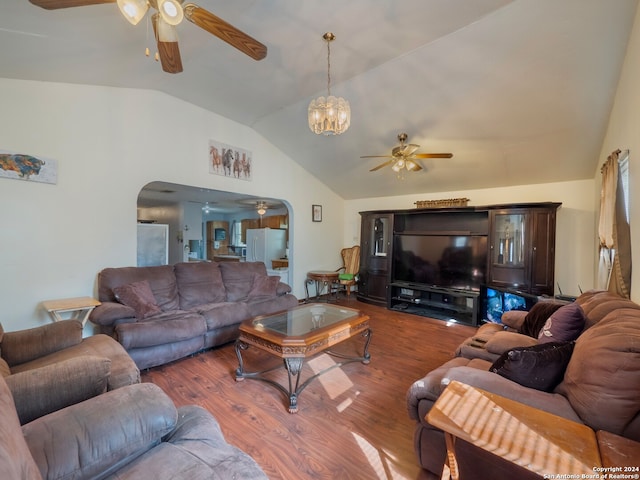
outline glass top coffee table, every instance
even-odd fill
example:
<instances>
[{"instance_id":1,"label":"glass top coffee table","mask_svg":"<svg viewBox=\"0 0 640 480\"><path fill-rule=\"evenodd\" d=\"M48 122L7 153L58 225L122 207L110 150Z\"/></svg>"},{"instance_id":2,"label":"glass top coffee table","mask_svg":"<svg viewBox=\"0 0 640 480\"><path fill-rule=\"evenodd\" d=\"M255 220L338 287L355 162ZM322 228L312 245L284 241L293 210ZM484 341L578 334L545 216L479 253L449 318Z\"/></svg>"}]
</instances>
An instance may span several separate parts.
<instances>
[{"instance_id":1,"label":"glass top coffee table","mask_svg":"<svg viewBox=\"0 0 640 480\"><path fill-rule=\"evenodd\" d=\"M368 349L371 338L371 330L369 324L369 317L358 310L334 305L314 303L300 306L270 315L260 316L243 322L240 326L240 335L235 345L239 366L236 371L236 381L241 381L246 378L264 381L280 389L289 399L289 412L295 414L298 410L297 398L305 387L313 380L323 373L347 363L359 361L367 365L371 359ZM282 359L288 375L288 388L262 375L281 367L281 365L258 372L245 372L242 354L250 346L254 346ZM308 378L300 385L300 376L304 360L322 352L341 358L342 360ZM363 356L350 357L327 350L331 347L359 334L365 338Z\"/></svg>"}]
</instances>

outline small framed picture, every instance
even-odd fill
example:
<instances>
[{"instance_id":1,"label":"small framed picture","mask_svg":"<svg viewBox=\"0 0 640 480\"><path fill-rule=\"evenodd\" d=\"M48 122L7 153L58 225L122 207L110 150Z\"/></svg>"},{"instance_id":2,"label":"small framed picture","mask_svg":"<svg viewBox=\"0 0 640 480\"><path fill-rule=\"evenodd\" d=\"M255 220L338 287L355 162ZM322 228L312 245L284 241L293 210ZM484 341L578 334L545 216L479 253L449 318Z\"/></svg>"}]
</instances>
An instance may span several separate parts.
<instances>
[{"instance_id":1,"label":"small framed picture","mask_svg":"<svg viewBox=\"0 0 640 480\"><path fill-rule=\"evenodd\" d=\"M322 206L320 205L312 205L312 221L315 222L321 222L322 220Z\"/></svg>"}]
</instances>

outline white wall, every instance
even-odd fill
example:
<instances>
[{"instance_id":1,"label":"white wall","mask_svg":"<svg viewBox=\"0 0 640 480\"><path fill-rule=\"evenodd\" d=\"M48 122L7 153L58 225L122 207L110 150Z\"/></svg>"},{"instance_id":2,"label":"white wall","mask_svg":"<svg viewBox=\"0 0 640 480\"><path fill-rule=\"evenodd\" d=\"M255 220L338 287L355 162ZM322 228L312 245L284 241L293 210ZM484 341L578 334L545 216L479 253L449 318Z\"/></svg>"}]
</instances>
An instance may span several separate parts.
<instances>
[{"instance_id":1,"label":"white wall","mask_svg":"<svg viewBox=\"0 0 640 480\"><path fill-rule=\"evenodd\" d=\"M595 215L593 198L594 182L590 180L486 189L457 192L386 197L345 201L345 236L343 242L346 245L358 244L360 240L360 211L392 209L408 209L415 208L415 201L466 197L470 199L469 206L479 206L495 204L535 202L562 202L557 215L555 278L565 294L579 294L578 285L585 291L594 287L594 253L596 246L595 229Z\"/></svg>"},{"instance_id":2,"label":"white wall","mask_svg":"<svg viewBox=\"0 0 640 480\"><path fill-rule=\"evenodd\" d=\"M637 266L640 259L640 196L636 194L640 185L640 50L640 7L636 13L633 30L627 48L626 56L617 90L613 108L610 116L608 128L601 152L601 163L605 161L612 151L629 149L630 153L629 158L630 188L630 215L632 254L632 259L637 265L632 271L632 280L631 299L640 303L640 270ZM599 164L595 173L596 185L596 198L598 202L601 182L600 166Z\"/></svg>"},{"instance_id":3,"label":"white wall","mask_svg":"<svg viewBox=\"0 0 640 480\"><path fill-rule=\"evenodd\" d=\"M152 91L0 79L0 149L58 160L58 180L56 185L0 178L0 226L0 320L7 331L36 326L51 321L38 303L43 300L95 294L97 272L105 267L136 265L136 204L139 190L150 181L162 181L282 199L291 206L290 233L294 294L302 297L305 274L307 270L337 268L340 264L339 251L342 246L344 218L343 200L251 129L177 99ZM208 143L210 138L253 151L253 179L250 183L208 173ZM323 222L314 224L311 219L311 204L323 204Z\"/></svg>"}]
</instances>

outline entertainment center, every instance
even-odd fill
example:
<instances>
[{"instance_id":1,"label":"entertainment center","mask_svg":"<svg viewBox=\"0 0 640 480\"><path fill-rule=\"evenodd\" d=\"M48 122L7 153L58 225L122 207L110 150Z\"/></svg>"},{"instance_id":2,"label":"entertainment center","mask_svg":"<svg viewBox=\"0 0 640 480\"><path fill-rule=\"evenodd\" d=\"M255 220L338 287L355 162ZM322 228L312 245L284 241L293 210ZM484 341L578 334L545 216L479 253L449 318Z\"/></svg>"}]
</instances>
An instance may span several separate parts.
<instances>
[{"instance_id":1,"label":"entertainment center","mask_svg":"<svg viewBox=\"0 0 640 480\"><path fill-rule=\"evenodd\" d=\"M384 305L391 309L446 320L451 319L476 326L480 321L496 321L487 317L488 305L496 292L520 297L523 308L539 295L554 295L555 232L556 212L561 203L546 202L472 207L419 208L408 210L378 211L361 212L361 264L357 296L360 301Z\"/></svg>"}]
</instances>

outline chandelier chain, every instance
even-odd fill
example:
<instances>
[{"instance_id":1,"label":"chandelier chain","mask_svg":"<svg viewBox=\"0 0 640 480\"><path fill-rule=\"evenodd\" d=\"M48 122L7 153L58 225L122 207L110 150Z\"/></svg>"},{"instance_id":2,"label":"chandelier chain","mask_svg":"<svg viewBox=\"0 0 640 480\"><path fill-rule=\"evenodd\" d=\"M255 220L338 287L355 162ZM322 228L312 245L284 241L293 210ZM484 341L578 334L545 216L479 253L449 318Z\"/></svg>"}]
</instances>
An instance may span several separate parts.
<instances>
[{"instance_id":1,"label":"chandelier chain","mask_svg":"<svg viewBox=\"0 0 640 480\"><path fill-rule=\"evenodd\" d=\"M327 73L327 86L328 96L332 95L331 94L330 87L331 82L330 69L330 40L327 40L327 53L328 51L327 58L327 66L328 64Z\"/></svg>"}]
</instances>

